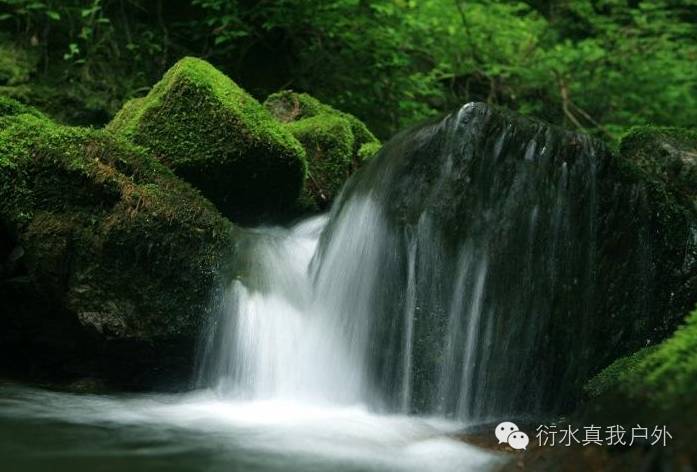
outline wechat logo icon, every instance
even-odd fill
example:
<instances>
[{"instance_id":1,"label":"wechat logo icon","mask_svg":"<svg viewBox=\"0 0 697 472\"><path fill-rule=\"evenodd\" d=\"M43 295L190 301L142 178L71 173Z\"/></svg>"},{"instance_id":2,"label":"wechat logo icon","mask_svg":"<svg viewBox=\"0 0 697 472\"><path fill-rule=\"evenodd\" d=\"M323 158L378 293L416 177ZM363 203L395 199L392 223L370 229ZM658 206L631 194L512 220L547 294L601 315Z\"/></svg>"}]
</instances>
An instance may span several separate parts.
<instances>
[{"instance_id":1,"label":"wechat logo icon","mask_svg":"<svg viewBox=\"0 0 697 472\"><path fill-rule=\"evenodd\" d=\"M516 424L511 422L502 422L495 428L495 435L499 442L499 444L507 444L515 450L525 450L529 443L529 438L526 433L520 431Z\"/></svg>"}]
</instances>

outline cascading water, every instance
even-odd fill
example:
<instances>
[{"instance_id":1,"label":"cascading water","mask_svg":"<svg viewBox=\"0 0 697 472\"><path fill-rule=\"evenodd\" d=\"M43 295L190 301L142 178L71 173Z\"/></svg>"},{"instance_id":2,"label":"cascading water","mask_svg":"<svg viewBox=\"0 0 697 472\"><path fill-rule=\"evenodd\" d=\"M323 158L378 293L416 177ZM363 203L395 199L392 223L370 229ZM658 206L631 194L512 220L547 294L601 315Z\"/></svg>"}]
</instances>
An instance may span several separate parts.
<instances>
[{"instance_id":1,"label":"cascading water","mask_svg":"<svg viewBox=\"0 0 697 472\"><path fill-rule=\"evenodd\" d=\"M443 415L469 421L506 416L550 412L564 405L564 391L551 392L548 387L555 382L573 387L590 352L585 346L595 282L597 192L595 179L603 164L604 149L586 137L514 117L478 104L470 104L441 121L402 133L387 144L379 156L353 177L327 217L313 218L289 230L256 229L239 249L239 276L227 293L226 312L213 329L206 353L206 378L218 388L234 396L365 404L374 410Z\"/></svg>"},{"instance_id":2,"label":"cascading water","mask_svg":"<svg viewBox=\"0 0 697 472\"><path fill-rule=\"evenodd\" d=\"M303 401L320 401L344 403L356 403L365 397L363 372L360 368L363 349L354 349L346 340L360 342L361 334L347 329L340 319L325 315L341 308L334 307L332 297L319 297L314 287L310 265L320 234L326 223L326 217L315 217L289 230L270 228L251 231L243 247L244 260L240 261L248 275L244 282L235 281L227 293L226 309L230 315L222 320L218 332L221 337L217 342L226 348L218 349L214 363L216 384L219 389L236 397L249 399L280 398ZM330 283L340 284L348 281L342 279L342 274L337 274ZM358 310L361 303L357 300L353 307Z\"/></svg>"}]
</instances>

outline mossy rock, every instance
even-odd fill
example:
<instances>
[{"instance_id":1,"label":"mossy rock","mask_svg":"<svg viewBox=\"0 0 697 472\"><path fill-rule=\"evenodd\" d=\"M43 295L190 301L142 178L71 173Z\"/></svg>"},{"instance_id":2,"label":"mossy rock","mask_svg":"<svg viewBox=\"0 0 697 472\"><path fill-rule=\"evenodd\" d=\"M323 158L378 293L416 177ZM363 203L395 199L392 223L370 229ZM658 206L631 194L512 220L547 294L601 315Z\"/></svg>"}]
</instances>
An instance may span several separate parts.
<instances>
[{"instance_id":1,"label":"mossy rock","mask_svg":"<svg viewBox=\"0 0 697 472\"><path fill-rule=\"evenodd\" d=\"M353 139L351 129L347 121L335 116L320 115L287 124L288 128L303 146L309 158L310 170L305 184L305 188L316 204L321 208L326 208L335 196L352 171L353 153Z\"/></svg>"},{"instance_id":2,"label":"mossy rock","mask_svg":"<svg viewBox=\"0 0 697 472\"><path fill-rule=\"evenodd\" d=\"M373 142L367 142L361 145L358 151L357 155L359 162L364 162L373 157L379 152L382 147L381 143L377 141Z\"/></svg>"},{"instance_id":3,"label":"mossy rock","mask_svg":"<svg viewBox=\"0 0 697 472\"><path fill-rule=\"evenodd\" d=\"M162 162L183 178L198 188L226 214L240 221L256 220L282 211L293 204L301 191L306 171L304 151L295 138L269 115L262 106L229 78L205 61L194 58L184 58L173 66L147 96L129 101L108 126L109 130L147 148Z\"/></svg>"},{"instance_id":4,"label":"mossy rock","mask_svg":"<svg viewBox=\"0 0 697 472\"><path fill-rule=\"evenodd\" d=\"M695 403L697 398L697 309L686 318L685 323L669 338L657 345L648 347L616 361L592 379L585 388L592 398L608 394L625 396L634 401L640 401L653 409L669 409L683 406L687 402Z\"/></svg>"},{"instance_id":5,"label":"mossy rock","mask_svg":"<svg viewBox=\"0 0 697 472\"><path fill-rule=\"evenodd\" d=\"M654 184L663 186L680 203L686 203L690 200L696 204L697 192L697 132L680 128L644 126L634 128L624 136L620 144L620 153L633 164L642 174L644 178L651 180Z\"/></svg>"},{"instance_id":6,"label":"mossy rock","mask_svg":"<svg viewBox=\"0 0 697 472\"><path fill-rule=\"evenodd\" d=\"M264 105L279 121L283 122L304 147L307 155L309 170L305 188L308 200L312 201L321 209L328 207L348 177L365 162L379 151L381 144L362 122L352 115L337 110L319 101L306 93L296 93L289 90L273 94L266 99Z\"/></svg>"},{"instance_id":7,"label":"mossy rock","mask_svg":"<svg viewBox=\"0 0 697 472\"><path fill-rule=\"evenodd\" d=\"M372 134L365 124L353 115L337 110L332 107L321 102L307 93L298 93L290 91L283 91L271 95L265 100L264 105L279 121L286 123L303 119L317 116L321 114L338 116L344 118L349 122L354 138L354 150L357 152L360 147L367 143L379 143L378 139Z\"/></svg>"},{"instance_id":8,"label":"mossy rock","mask_svg":"<svg viewBox=\"0 0 697 472\"><path fill-rule=\"evenodd\" d=\"M30 364L30 368L50 368L63 374L98 375L129 384L149 378L148 369L167 371L167 361L184 362L177 369L190 370L190 357L198 330L208 311L210 291L224 271L219 265L233 246L235 230L208 200L137 146L104 131L63 126L36 116L25 114L0 119L0 292L4 301L3 320L6 328L0 338L5 361L2 366ZM31 351L31 356L17 354Z\"/></svg>"}]
</instances>

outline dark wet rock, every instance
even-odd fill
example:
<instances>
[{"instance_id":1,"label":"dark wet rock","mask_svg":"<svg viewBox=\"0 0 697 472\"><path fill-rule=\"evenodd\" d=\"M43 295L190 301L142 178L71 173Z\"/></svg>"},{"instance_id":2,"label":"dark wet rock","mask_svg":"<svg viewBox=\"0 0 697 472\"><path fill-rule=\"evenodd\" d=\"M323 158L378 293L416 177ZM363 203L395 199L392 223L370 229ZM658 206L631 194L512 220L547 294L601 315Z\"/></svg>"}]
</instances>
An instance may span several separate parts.
<instances>
[{"instance_id":1,"label":"dark wet rock","mask_svg":"<svg viewBox=\"0 0 697 472\"><path fill-rule=\"evenodd\" d=\"M577 403L589 378L615 359L668 337L697 298L694 288L694 202L686 195L696 187L682 184L690 177L692 146L678 141L636 149L630 136L617 156L598 140L482 104L469 104L446 118L404 131L383 146L381 153L352 179L335 209L334 221L351 212L352 202L364 195L387 220L376 279L382 281L373 345L392 346L374 355L372 369L375 380L400 401L405 355L413 359L411 410L452 414L466 418L569 411ZM405 353L405 293L414 290L413 346ZM322 244L332 241L331 224Z\"/></svg>"}]
</instances>

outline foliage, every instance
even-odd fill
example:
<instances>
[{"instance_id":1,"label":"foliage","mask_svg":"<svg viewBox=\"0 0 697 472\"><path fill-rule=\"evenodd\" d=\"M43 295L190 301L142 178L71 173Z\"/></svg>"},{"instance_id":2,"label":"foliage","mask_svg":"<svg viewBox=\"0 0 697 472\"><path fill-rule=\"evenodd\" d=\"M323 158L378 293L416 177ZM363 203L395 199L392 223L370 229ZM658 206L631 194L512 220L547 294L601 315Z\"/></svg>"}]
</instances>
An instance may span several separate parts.
<instances>
[{"instance_id":1,"label":"foliage","mask_svg":"<svg viewBox=\"0 0 697 472\"><path fill-rule=\"evenodd\" d=\"M31 51L17 46L8 41L2 41L0 44L0 84L13 85L25 82L29 80L31 73L35 70L36 66L37 58Z\"/></svg>"},{"instance_id":2,"label":"foliage","mask_svg":"<svg viewBox=\"0 0 697 472\"><path fill-rule=\"evenodd\" d=\"M697 119L697 28L697 2L693 0L582 0L577 2L480 0L270 0L262 3L237 0L43 0L0 0L0 20L24 48L41 51L37 79L59 79L80 91L74 94L86 98L93 96L107 113L115 113L119 101L139 95L182 55L205 56L259 98L286 87L310 93L322 101L358 116L383 138L402 127L473 100L499 104L569 127L583 128L614 141L629 126L645 124L691 126Z\"/></svg>"}]
</instances>

